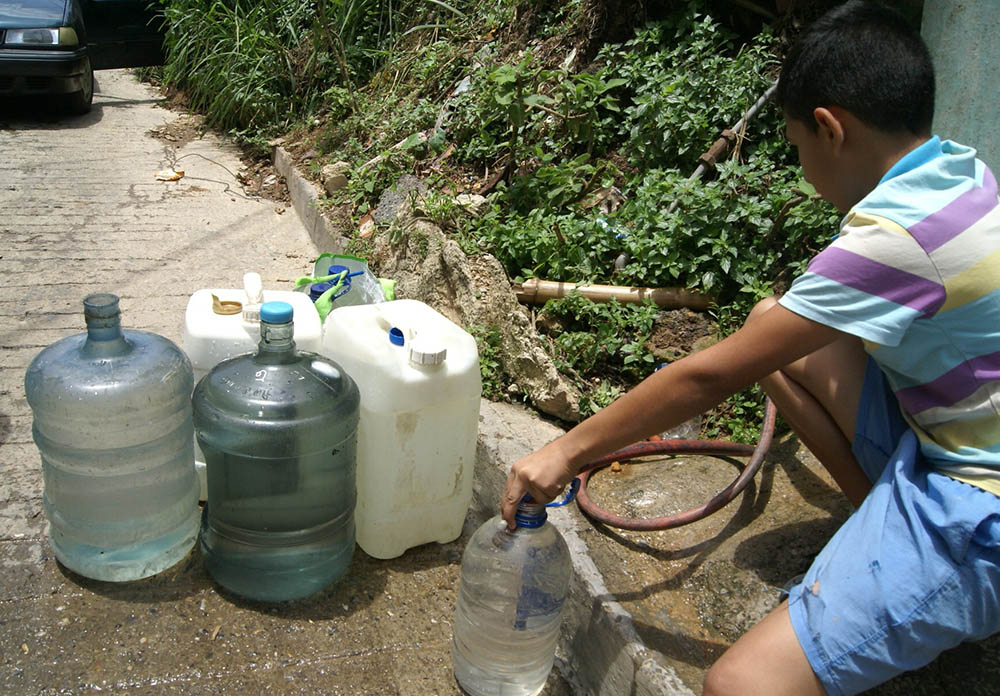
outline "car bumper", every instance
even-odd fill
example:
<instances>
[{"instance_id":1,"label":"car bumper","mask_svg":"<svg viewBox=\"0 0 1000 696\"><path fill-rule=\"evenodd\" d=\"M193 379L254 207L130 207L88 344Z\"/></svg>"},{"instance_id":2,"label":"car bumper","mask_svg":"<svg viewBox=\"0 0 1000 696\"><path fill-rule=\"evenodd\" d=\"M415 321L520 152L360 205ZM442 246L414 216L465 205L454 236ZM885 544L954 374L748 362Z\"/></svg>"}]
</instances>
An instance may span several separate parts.
<instances>
[{"instance_id":1,"label":"car bumper","mask_svg":"<svg viewBox=\"0 0 1000 696\"><path fill-rule=\"evenodd\" d=\"M74 51L51 51L8 49L0 49L0 94L5 95L51 94L72 93L84 89L90 73L86 49L81 49Z\"/></svg>"}]
</instances>

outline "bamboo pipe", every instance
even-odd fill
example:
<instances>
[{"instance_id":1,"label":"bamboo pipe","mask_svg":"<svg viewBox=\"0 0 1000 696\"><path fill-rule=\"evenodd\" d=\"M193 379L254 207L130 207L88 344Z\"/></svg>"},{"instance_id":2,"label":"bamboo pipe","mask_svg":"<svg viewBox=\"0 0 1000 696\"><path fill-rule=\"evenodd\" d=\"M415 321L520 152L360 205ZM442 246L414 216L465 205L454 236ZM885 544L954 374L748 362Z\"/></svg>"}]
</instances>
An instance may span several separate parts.
<instances>
[{"instance_id":1,"label":"bamboo pipe","mask_svg":"<svg viewBox=\"0 0 1000 696\"><path fill-rule=\"evenodd\" d=\"M672 309L686 308L702 311L707 310L715 298L680 288L656 288L591 284L580 284L532 278L512 286L519 301L528 304L542 304L548 300L562 298L573 290L578 290L585 298L598 302L605 302L613 299L625 303L640 303L648 298L661 308Z\"/></svg>"}]
</instances>

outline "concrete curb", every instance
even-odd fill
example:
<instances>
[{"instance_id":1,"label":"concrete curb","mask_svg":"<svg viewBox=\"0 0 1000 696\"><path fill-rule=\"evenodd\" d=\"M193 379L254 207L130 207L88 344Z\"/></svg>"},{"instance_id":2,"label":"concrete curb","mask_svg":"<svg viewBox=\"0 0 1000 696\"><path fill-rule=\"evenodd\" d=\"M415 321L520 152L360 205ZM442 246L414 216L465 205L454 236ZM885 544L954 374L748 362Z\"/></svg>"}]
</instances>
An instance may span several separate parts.
<instances>
[{"instance_id":1,"label":"concrete curb","mask_svg":"<svg viewBox=\"0 0 1000 696\"><path fill-rule=\"evenodd\" d=\"M316 204L321 195L321 189L304 177L295 166L293 156L283 148L278 146L274 148L272 160L277 171L285 178L294 210L316 247L325 252L340 253L343 249L343 239L322 214Z\"/></svg>"},{"instance_id":2,"label":"concrete curb","mask_svg":"<svg viewBox=\"0 0 1000 696\"><path fill-rule=\"evenodd\" d=\"M561 672L580 694L632 694L636 696L693 696L693 692L685 685L660 655L643 644L634 627L632 617L620 603L614 599L579 532L580 524L587 524L574 505L550 510L549 519L560 531L572 553L574 574L560 638ZM479 523L496 514L510 463L542 446L562 433L561 429L546 422L526 408L483 400L480 407L480 426L475 477L473 507L467 524Z\"/></svg>"},{"instance_id":3,"label":"concrete curb","mask_svg":"<svg viewBox=\"0 0 1000 696\"><path fill-rule=\"evenodd\" d=\"M550 519L559 529L571 550L574 564L574 576L569 600L562 624L557 665L563 677L571 683L576 693L590 695L695 696L660 654L646 647L636 632L631 615L613 597L578 531L583 519L574 505L551 510ZM563 431L524 408L482 400L472 509L466 521L467 531L471 531L498 511L509 464L557 437ZM344 242L315 205L321 194L319 187L301 175L289 153L279 146L274 151L273 163L285 179L295 210L318 249L342 251Z\"/></svg>"}]
</instances>

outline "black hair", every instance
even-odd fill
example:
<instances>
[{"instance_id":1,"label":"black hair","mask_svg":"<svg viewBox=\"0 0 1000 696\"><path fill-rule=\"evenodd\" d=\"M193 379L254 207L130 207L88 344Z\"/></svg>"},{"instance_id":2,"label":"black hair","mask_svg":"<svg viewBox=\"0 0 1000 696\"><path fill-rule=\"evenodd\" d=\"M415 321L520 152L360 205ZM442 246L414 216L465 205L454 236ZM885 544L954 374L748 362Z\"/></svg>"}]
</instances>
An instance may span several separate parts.
<instances>
[{"instance_id":1,"label":"black hair","mask_svg":"<svg viewBox=\"0 0 1000 696\"><path fill-rule=\"evenodd\" d=\"M835 106L843 108L870 127L889 133L909 132L916 135L929 135L933 116L935 85L933 66L928 49L917 31L897 12L885 6L860 0L852 0L831 10L813 23L790 49L781 70L775 100L788 116L804 122L815 132L818 126L813 116L814 108Z\"/></svg>"}]
</instances>

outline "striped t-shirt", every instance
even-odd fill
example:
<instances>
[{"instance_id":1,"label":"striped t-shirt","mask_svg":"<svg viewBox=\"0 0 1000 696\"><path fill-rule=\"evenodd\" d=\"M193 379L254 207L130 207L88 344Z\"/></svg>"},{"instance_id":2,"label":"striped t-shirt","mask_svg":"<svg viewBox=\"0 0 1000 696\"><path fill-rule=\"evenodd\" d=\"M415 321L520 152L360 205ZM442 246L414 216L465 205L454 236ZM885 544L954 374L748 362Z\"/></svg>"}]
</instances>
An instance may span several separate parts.
<instances>
[{"instance_id":1,"label":"striped t-shirt","mask_svg":"<svg viewBox=\"0 0 1000 696\"><path fill-rule=\"evenodd\" d=\"M995 178L971 148L934 137L904 156L885 175L877 186L844 217L839 236L812 261L779 303L795 313L861 338L867 351L883 370L931 465L952 476L1000 495L1000 205Z\"/></svg>"}]
</instances>

